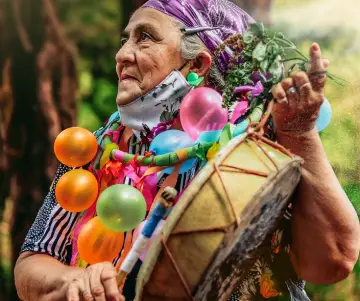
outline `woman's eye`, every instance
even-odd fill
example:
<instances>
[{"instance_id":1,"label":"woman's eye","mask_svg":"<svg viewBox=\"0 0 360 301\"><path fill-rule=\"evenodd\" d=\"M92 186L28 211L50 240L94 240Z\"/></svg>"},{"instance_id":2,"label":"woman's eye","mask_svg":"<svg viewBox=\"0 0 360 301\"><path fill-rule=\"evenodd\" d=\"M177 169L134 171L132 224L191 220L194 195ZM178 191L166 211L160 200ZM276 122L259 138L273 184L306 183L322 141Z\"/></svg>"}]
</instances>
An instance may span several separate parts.
<instances>
[{"instance_id":1,"label":"woman's eye","mask_svg":"<svg viewBox=\"0 0 360 301\"><path fill-rule=\"evenodd\" d=\"M124 46L125 44L128 40L127 38L122 38L120 42L121 46Z\"/></svg>"},{"instance_id":2,"label":"woman's eye","mask_svg":"<svg viewBox=\"0 0 360 301\"><path fill-rule=\"evenodd\" d=\"M143 41L147 40L148 39L152 39L152 36L149 34L144 32L144 33L141 34L140 40Z\"/></svg>"}]
</instances>

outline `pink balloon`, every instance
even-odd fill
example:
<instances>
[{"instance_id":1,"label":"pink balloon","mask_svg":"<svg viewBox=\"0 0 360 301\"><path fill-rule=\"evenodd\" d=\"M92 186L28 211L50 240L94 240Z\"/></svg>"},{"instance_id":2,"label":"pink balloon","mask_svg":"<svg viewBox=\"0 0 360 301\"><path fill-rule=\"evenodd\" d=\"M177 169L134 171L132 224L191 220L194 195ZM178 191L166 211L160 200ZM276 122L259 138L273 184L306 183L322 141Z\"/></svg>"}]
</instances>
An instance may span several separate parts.
<instances>
[{"instance_id":1,"label":"pink balloon","mask_svg":"<svg viewBox=\"0 0 360 301\"><path fill-rule=\"evenodd\" d=\"M202 87L201 88L197 88L188 93L184 98L180 107L180 118L184 131L195 141L203 131L213 131L220 130L225 126L228 121L228 113L227 109L222 107L223 97L215 90L210 88Z\"/></svg>"},{"instance_id":2,"label":"pink balloon","mask_svg":"<svg viewBox=\"0 0 360 301\"><path fill-rule=\"evenodd\" d=\"M146 257L147 253L151 246L151 244L154 238L157 237L162 229L165 222L164 220L160 220L160 221L155 230L150 240L149 241L147 246L139 258L140 258L143 262ZM146 222L147 221L143 221L135 230L133 234L133 242L135 242L142 230Z\"/></svg>"}]
</instances>

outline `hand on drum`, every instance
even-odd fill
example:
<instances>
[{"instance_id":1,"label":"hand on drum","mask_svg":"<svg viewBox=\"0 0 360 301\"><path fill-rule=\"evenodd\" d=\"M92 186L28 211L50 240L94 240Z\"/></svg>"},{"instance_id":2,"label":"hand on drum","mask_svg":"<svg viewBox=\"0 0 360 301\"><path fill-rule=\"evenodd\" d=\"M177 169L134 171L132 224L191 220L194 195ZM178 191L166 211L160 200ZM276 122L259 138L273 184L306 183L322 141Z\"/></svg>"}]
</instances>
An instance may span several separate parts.
<instances>
[{"instance_id":1,"label":"hand on drum","mask_svg":"<svg viewBox=\"0 0 360 301\"><path fill-rule=\"evenodd\" d=\"M321 50L318 44L314 43L310 49L310 68L307 74L304 72L294 72L287 78L273 87L273 96L276 100L272 114L277 134L283 133L288 134L298 134L308 132L315 128L316 118L317 120L324 95L324 88L326 81L326 73L329 63L327 59L321 58Z\"/></svg>"},{"instance_id":2,"label":"hand on drum","mask_svg":"<svg viewBox=\"0 0 360 301\"><path fill-rule=\"evenodd\" d=\"M84 272L68 283L66 290L66 300L71 301L125 301L124 297L120 293L117 285L116 278L117 272L111 263L106 262L92 265L83 271Z\"/></svg>"}]
</instances>

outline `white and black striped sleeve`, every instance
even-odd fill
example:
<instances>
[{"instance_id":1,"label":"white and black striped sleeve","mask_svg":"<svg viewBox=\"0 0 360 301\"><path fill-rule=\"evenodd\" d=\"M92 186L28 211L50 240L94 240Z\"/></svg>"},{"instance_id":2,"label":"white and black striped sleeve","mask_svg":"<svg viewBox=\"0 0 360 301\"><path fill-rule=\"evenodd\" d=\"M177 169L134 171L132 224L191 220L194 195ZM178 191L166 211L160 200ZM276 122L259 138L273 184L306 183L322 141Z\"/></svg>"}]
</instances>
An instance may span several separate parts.
<instances>
[{"instance_id":1,"label":"white and black striped sleeve","mask_svg":"<svg viewBox=\"0 0 360 301\"><path fill-rule=\"evenodd\" d=\"M55 198L55 188L57 183L61 176L72 169L60 163L53 184L40 209L35 220L26 237L21 252L29 251L36 252L46 253L65 264L67 260L67 248L71 243L71 234L80 213L72 213L60 207Z\"/></svg>"}]
</instances>

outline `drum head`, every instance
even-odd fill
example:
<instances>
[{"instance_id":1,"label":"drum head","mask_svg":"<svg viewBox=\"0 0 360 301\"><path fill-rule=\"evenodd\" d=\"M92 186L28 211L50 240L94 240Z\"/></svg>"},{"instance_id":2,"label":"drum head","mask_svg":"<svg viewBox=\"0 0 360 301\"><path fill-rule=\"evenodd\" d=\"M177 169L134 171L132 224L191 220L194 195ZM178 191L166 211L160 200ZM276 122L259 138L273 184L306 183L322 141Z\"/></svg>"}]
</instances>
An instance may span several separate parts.
<instances>
[{"instance_id":1,"label":"drum head","mask_svg":"<svg viewBox=\"0 0 360 301\"><path fill-rule=\"evenodd\" d=\"M290 156L262 142L254 142L245 137L239 137L234 139L212 160L203 168L186 190L164 225L161 235L156 238L141 268L137 282L137 300L167 300L171 301L184 300L227 300L238 284L261 253L262 247L268 243L272 233L276 228L300 179L302 158ZM247 164L254 165L253 160L260 162L247 173L236 173L234 164L245 160ZM247 158L242 157L247 151L247 147L250 151ZM259 150L271 155L257 154Z\"/></svg>"}]
</instances>

